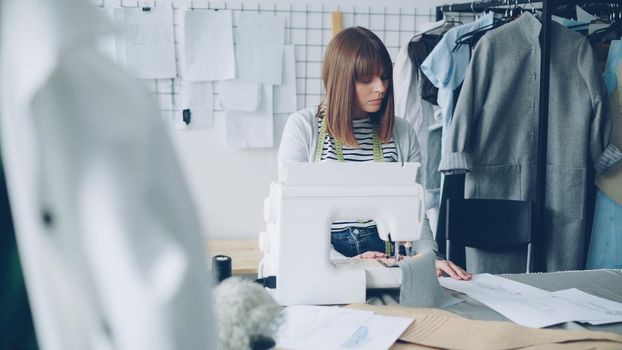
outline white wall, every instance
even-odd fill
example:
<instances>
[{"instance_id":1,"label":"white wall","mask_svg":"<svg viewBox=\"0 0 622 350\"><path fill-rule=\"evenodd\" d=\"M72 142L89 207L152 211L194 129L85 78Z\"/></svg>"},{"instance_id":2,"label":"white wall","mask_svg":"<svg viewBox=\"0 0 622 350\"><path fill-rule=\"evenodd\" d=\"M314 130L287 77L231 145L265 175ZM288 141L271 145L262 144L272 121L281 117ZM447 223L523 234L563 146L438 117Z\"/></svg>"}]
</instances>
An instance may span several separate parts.
<instances>
[{"instance_id":1,"label":"white wall","mask_svg":"<svg viewBox=\"0 0 622 350\"><path fill-rule=\"evenodd\" d=\"M270 181L276 179L276 149L257 149L243 150L227 149L224 145L224 113L216 111L214 128L210 129L182 131L174 130L170 132L189 184L207 238L227 239L242 238L255 238L264 227L263 216L263 200L267 194ZM387 6L416 7L418 11L427 11L444 2L429 0L420 1L410 0L387 0L381 3ZM377 1L342 0L338 2L340 6L379 6ZM286 118L277 116L275 130L281 128ZM338 1L325 1L333 7ZM316 4L322 2L312 1ZM278 130L275 134L280 135Z\"/></svg>"}]
</instances>

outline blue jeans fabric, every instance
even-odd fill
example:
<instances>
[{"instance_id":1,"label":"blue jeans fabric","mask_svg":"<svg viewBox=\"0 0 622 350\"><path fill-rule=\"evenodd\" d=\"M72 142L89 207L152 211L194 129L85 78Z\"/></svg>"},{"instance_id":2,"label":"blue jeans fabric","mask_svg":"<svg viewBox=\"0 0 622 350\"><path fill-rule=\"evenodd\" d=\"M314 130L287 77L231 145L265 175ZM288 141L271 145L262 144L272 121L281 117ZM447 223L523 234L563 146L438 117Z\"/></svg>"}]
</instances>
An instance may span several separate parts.
<instances>
[{"instance_id":1,"label":"blue jeans fabric","mask_svg":"<svg viewBox=\"0 0 622 350\"><path fill-rule=\"evenodd\" d=\"M622 268L622 206L615 202L599 190L596 195L596 201L593 228L588 254L586 269L598 269L603 268L618 269Z\"/></svg>"},{"instance_id":2,"label":"blue jeans fabric","mask_svg":"<svg viewBox=\"0 0 622 350\"><path fill-rule=\"evenodd\" d=\"M379 236L376 225L368 227L349 227L345 229L331 232L331 243L336 251L347 257L353 257L368 251L385 252L385 242ZM400 255L405 255L406 253L404 247L400 244ZM395 244L391 241L391 253L394 254Z\"/></svg>"},{"instance_id":3,"label":"blue jeans fabric","mask_svg":"<svg viewBox=\"0 0 622 350\"><path fill-rule=\"evenodd\" d=\"M371 226L369 227L349 227L339 231L333 231L331 234L331 243L336 251L347 257L352 257L368 251L372 251L385 252L385 243L379 236L376 226Z\"/></svg>"}]
</instances>

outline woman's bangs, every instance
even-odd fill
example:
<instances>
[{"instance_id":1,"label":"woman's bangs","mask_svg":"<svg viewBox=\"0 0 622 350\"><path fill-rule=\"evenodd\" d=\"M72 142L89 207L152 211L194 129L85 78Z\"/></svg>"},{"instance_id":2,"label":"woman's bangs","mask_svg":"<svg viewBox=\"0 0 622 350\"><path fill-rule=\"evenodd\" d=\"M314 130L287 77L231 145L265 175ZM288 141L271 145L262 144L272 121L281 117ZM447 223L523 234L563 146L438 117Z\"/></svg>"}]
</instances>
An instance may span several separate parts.
<instances>
[{"instance_id":1,"label":"woman's bangs","mask_svg":"<svg viewBox=\"0 0 622 350\"><path fill-rule=\"evenodd\" d=\"M370 44L362 46L356 58L354 66L354 77L356 81L362 81L369 80L375 76L380 76L384 71L384 64L382 58L377 50Z\"/></svg>"}]
</instances>

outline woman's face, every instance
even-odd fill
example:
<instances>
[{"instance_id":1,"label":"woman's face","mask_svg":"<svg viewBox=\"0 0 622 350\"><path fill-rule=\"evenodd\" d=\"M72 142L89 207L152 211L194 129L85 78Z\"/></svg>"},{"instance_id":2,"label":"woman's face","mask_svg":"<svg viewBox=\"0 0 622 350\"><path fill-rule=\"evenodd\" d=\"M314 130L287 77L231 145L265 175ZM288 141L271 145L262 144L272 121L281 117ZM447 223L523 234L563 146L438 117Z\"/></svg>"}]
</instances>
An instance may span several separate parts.
<instances>
[{"instance_id":1,"label":"woman's face","mask_svg":"<svg viewBox=\"0 0 622 350\"><path fill-rule=\"evenodd\" d=\"M357 119L366 118L369 113L374 113L379 111L382 105L383 100L388 87L389 80L385 73L382 73L378 76L373 76L370 78L363 80L356 81L355 86L356 104L353 109L354 114L352 119Z\"/></svg>"}]
</instances>

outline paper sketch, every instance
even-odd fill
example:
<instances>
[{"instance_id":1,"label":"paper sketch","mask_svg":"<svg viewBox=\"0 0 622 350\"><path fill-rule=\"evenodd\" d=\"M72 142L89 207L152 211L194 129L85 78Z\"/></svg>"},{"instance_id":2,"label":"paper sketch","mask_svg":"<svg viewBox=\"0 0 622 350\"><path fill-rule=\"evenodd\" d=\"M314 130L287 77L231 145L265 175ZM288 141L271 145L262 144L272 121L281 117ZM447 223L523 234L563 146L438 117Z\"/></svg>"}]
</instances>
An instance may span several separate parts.
<instances>
[{"instance_id":1,"label":"paper sketch","mask_svg":"<svg viewBox=\"0 0 622 350\"><path fill-rule=\"evenodd\" d=\"M287 307L283 310L284 321L277 333L277 348L298 349L326 349L330 348L335 349L345 343L354 332L366 323L368 319L372 317L373 312L336 307L299 305Z\"/></svg>"},{"instance_id":2,"label":"paper sketch","mask_svg":"<svg viewBox=\"0 0 622 350\"><path fill-rule=\"evenodd\" d=\"M456 281L445 278L441 279L441 284L447 288L462 292L479 301L516 323L529 327L539 328L570 321L587 322L594 324L601 324L615 322L622 322L622 304L601 298L573 289L554 292L549 292L504 278L485 274L473 276L472 281Z\"/></svg>"},{"instance_id":3,"label":"paper sketch","mask_svg":"<svg viewBox=\"0 0 622 350\"><path fill-rule=\"evenodd\" d=\"M272 14L259 14L252 12L243 12L239 14L237 23L238 35L238 39L235 51L237 72L238 74L237 79L247 82L259 83L275 85L280 85L282 81L282 74L285 31L285 18L279 17Z\"/></svg>"},{"instance_id":4,"label":"paper sketch","mask_svg":"<svg viewBox=\"0 0 622 350\"><path fill-rule=\"evenodd\" d=\"M230 80L226 81L221 81L218 83L219 91L219 100L221 108L227 111L241 111L250 112L256 110L260 102L262 95L262 85L255 83L248 83L235 80ZM265 87L271 89L270 85Z\"/></svg>"},{"instance_id":5,"label":"paper sketch","mask_svg":"<svg viewBox=\"0 0 622 350\"><path fill-rule=\"evenodd\" d=\"M372 312L338 307L300 305L287 307L283 312L284 322L277 334L277 348L296 349L341 349L376 350L389 349L414 320L407 318L376 315Z\"/></svg>"},{"instance_id":6,"label":"paper sketch","mask_svg":"<svg viewBox=\"0 0 622 350\"><path fill-rule=\"evenodd\" d=\"M139 79L151 79L174 78L176 74L173 28L173 15L171 6L162 6L158 7L152 7L147 11L140 8L114 8L114 18L121 30L117 35L117 55L119 63L123 65Z\"/></svg>"},{"instance_id":7,"label":"paper sketch","mask_svg":"<svg viewBox=\"0 0 622 350\"><path fill-rule=\"evenodd\" d=\"M284 50L283 63L283 77L280 85L274 85L274 113L292 113L297 111L296 81L295 62L295 49L294 45L286 45Z\"/></svg>"},{"instance_id":8,"label":"paper sketch","mask_svg":"<svg viewBox=\"0 0 622 350\"><path fill-rule=\"evenodd\" d=\"M410 325L414 319L399 317L384 316L374 314L369 320L349 337L342 345L340 349L376 350L389 349L401 335Z\"/></svg>"},{"instance_id":9,"label":"paper sketch","mask_svg":"<svg viewBox=\"0 0 622 350\"><path fill-rule=\"evenodd\" d=\"M177 111L174 122L175 128L183 130L209 128L213 127L213 83L209 82L182 82L180 89L180 101L176 107ZM183 119L185 115L186 120Z\"/></svg>"},{"instance_id":10,"label":"paper sketch","mask_svg":"<svg viewBox=\"0 0 622 350\"><path fill-rule=\"evenodd\" d=\"M274 142L273 133L273 121L272 106L273 102L272 97L272 88L264 86L261 87L262 95L259 104L256 110L250 112L236 111L225 111L225 119L226 145L231 148L260 148L273 147Z\"/></svg>"},{"instance_id":11,"label":"paper sketch","mask_svg":"<svg viewBox=\"0 0 622 350\"><path fill-rule=\"evenodd\" d=\"M184 79L190 81L207 81L231 79L235 79L235 65L232 22L232 12L227 10L193 10L185 12L184 32L185 54L185 62Z\"/></svg>"}]
</instances>

